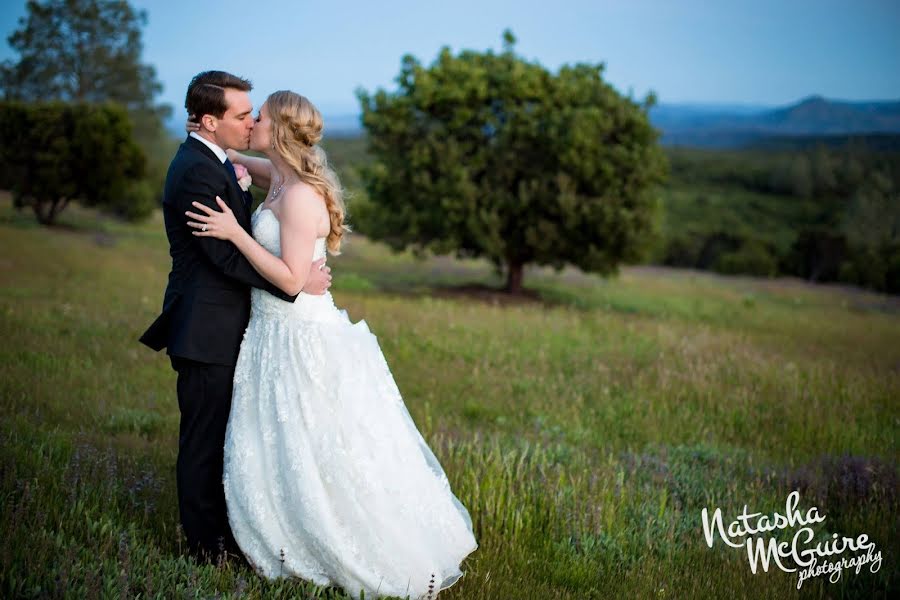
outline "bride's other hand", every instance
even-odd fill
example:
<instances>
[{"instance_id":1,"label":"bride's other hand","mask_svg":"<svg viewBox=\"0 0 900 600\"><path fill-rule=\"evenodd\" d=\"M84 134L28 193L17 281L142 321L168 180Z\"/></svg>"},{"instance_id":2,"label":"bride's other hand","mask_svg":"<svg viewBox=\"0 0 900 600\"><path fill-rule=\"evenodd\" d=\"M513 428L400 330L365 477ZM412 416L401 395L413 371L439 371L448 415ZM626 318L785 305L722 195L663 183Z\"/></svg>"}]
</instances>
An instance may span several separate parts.
<instances>
[{"instance_id":1,"label":"bride's other hand","mask_svg":"<svg viewBox=\"0 0 900 600\"><path fill-rule=\"evenodd\" d=\"M189 133L199 131L200 127L199 122L196 121L194 115L189 115L187 120L185 124L185 130L189 135Z\"/></svg>"},{"instance_id":2,"label":"bride's other hand","mask_svg":"<svg viewBox=\"0 0 900 600\"><path fill-rule=\"evenodd\" d=\"M220 197L216 195L216 200L222 211L217 211L201 203L194 201L191 205L206 214L200 214L190 211L184 213L193 220L186 223L191 227L198 230L191 233L199 237L212 237L223 240L232 241L239 235L245 232L237 221L232 211Z\"/></svg>"},{"instance_id":3,"label":"bride's other hand","mask_svg":"<svg viewBox=\"0 0 900 600\"><path fill-rule=\"evenodd\" d=\"M324 265L326 260L324 257L312 262L310 271L302 290L305 293L315 295L322 295L328 290L331 285L332 277L330 273L330 267Z\"/></svg>"}]
</instances>

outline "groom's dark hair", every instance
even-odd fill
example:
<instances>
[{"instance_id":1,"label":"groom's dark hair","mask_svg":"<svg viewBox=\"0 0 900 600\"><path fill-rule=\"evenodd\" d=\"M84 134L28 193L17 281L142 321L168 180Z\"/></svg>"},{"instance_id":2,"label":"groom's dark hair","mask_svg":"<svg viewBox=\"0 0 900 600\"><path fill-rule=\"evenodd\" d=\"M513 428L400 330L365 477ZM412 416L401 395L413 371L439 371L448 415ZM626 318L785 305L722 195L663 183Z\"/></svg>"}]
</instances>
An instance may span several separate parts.
<instances>
[{"instance_id":1,"label":"groom's dark hair","mask_svg":"<svg viewBox=\"0 0 900 600\"><path fill-rule=\"evenodd\" d=\"M194 120L199 121L204 114L209 114L221 119L227 109L225 99L225 88L232 88L242 91L248 92L253 89L250 81L223 71L216 71L212 70L199 73L192 79L188 87L185 102L185 107L189 115L193 115Z\"/></svg>"}]
</instances>

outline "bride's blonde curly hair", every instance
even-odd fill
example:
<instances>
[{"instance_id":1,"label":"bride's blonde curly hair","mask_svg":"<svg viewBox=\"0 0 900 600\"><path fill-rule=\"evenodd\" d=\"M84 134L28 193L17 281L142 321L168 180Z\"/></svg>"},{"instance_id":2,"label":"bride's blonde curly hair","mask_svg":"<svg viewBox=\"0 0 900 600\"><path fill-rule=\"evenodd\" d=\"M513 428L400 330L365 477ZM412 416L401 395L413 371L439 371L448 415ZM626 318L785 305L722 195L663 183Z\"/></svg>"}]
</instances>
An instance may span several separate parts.
<instances>
[{"instance_id":1,"label":"bride's blonde curly hair","mask_svg":"<svg viewBox=\"0 0 900 600\"><path fill-rule=\"evenodd\" d=\"M325 151L317 143L322 139L323 121L321 113L306 97L291 91L283 90L272 93L266 100L272 124L272 142L274 148L301 180L315 188L324 197L330 220L330 231L325 243L331 255L339 255L343 236L352 230L344 223L345 216L344 191L334 170L329 167Z\"/></svg>"}]
</instances>

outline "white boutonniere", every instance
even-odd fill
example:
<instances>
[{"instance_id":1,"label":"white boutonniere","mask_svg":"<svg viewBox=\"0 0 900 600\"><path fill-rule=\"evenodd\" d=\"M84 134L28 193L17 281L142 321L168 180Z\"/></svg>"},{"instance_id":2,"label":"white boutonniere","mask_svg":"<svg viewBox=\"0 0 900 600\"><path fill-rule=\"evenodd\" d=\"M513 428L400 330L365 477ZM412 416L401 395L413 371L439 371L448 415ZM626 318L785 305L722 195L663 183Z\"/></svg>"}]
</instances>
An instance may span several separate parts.
<instances>
[{"instance_id":1,"label":"white boutonniere","mask_svg":"<svg viewBox=\"0 0 900 600\"><path fill-rule=\"evenodd\" d=\"M245 166L238 164L233 165L238 184L242 190L246 192L249 188L252 182L252 178L249 173Z\"/></svg>"}]
</instances>

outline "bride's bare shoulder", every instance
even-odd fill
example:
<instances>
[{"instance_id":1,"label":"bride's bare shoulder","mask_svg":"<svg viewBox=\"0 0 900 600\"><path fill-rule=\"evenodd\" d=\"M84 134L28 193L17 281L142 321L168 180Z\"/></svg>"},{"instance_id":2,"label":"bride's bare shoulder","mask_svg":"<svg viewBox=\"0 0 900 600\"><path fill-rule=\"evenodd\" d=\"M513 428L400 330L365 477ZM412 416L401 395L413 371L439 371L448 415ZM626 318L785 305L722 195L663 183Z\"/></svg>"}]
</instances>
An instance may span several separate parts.
<instances>
[{"instance_id":1,"label":"bride's bare shoulder","mask_svg":"<svg viewBox=\"0 0 900 600\"><path fill-rule=\"evenodd\" d=\"M300 181L286 187L283 199L285 205L301 205L306 209L313 209L318 208L327 213L327 206L324 198L316 188L306 182Z\"/></svg>"},{"instance_id":2,"label":"bride's bare shoulder","mask_svg":"<svg viewBox=\"0 0 900 600\"><path fill-rule=\"evenodd\" d=\"M283 212L288 216L295 218L312 219L320 225L316 229L322 229L322 223L329 224L329 217L326 203L324 198L316 188L305 182L300 181L286 188L281 203Z\"/></svg>"}]
</instances>

